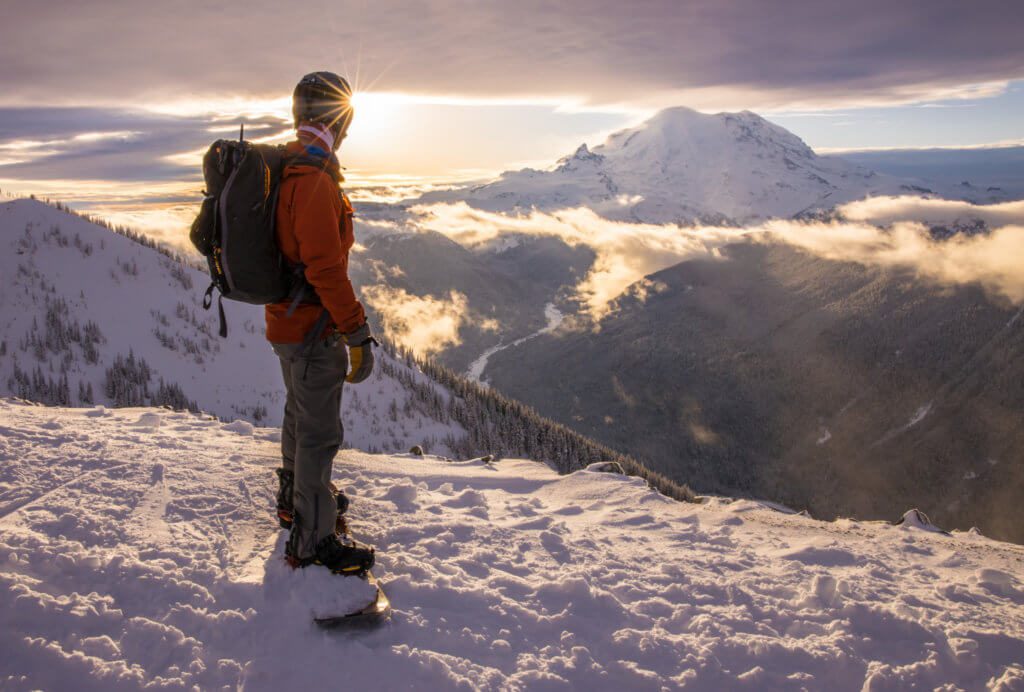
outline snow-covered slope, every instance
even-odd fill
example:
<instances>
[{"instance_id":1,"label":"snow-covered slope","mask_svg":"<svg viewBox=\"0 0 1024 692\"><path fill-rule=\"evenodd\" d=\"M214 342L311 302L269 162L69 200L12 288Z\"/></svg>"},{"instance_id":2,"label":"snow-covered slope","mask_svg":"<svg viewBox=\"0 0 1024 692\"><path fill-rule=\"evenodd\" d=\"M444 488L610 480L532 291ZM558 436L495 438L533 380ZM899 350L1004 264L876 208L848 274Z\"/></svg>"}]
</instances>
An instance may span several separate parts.
<instances>
[{"instance_id":1,"label":"snow-covered slope","mask_svg":"<svg viewBox=\"0 0 1024 692\"><path fill-rule=\"evenodd\" d=\"M947 536L913 524L822 523L749 502L686 504L666 500L638 480L589 470L559 477L542 464L507 459L496 464L344 452L334 477L354 498L351 517L358 534L379 546L378 570L395 607L391 623L373 631L324 633L314 627L295 587L299 579L281 566L281 534L272 519L272 468L276 463L276 432L158 409L59 409L0 402L0 688L102 690L156 687L175 689L568 689L621 690L827 689L831 690L960 689L1020 690L1024 684L1024 549L969 533Z\"/></svg>"},{"instance_id":2,"label":"snow-covered slope","mask_svg":"<svg viewBox=\"0 0 1024 692\"><path fill-rule=\"evenodd\" d=\"M736 223L772 217L787 217L876 194L895 194L901 191L901 181L835 158L818 157L799 137L749 111L708 115L681 107L665 109L641 125L615 133L591 152L585 144L550 171L527 169L503 174L498 181L474 188L427 194L423 201L464 201L494 211L501 211L586 206L612 218L652 222L731 221Z\"/></svg>"},{"instance_id":3,"label":"snow-covered slope","mask_svg":"<svg viewBox=\"0 0 1024 692\"><path fill-rule=\"evenodd\" d=\"M262 307L225 302L230 331L227 339L219 338L216 308L204 313L199 300L209 277L127 237L32 199L0 204L0 392L51 403L112 405L116 403L156 404L189 402L221 418L278 424L282 416L284 391L277 360L264 337ZM439 423L413 405L402 385L379 369L366 383L345 388L346 443L360 448L395 451L426 443L434 452L447 453L442 441L449 433L459 437L464 432L456 423ZM109 371L120 359L121 374L111 394ZM409 369L406 364L377 351L396 370ZM140 384L150 372L145 389ZM392 412L402 410L401 420Z\"/></svg>"}]
</instances>

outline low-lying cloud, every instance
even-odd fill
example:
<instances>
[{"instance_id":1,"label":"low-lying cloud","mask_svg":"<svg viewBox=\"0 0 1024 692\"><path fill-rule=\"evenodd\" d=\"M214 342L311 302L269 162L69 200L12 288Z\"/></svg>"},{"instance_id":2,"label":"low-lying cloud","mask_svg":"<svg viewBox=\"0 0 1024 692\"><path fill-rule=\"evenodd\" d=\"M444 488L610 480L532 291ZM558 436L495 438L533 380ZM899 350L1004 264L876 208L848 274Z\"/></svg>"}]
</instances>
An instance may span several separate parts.
<instances>
[{"instance_id":1,"label":"low-lying cloud","mask_svg":"<svg viewBox=\"0 0 1024 692\"><path fill-rule=\"evenodd\" d=\"M573 246L586 245L598 255L587 276L577 287L577 292L591 316L597 319L606 314L612 301L643 277L695 256L711 256L723 245L740 240L747 231L734 228L710 228L694 229L671 225L638 224L610 221L584 207L547 213L536 211L524 216L514 216L478 210L462 202L454 204L444 204L414 207L410 210L421 228L442 233L465 246L480 247L507 234L539 235L556 237Z\"/></svg>"},{"instance_id":2,"label":"low-lying cloud","mask_svg":"<svg viewBox=\"0 0 1024 692\"><path fill-rule=\"evenodd\" d=\"M828 260L855 262L864 265L909 270L921 278L946 285L979 284L991 293L1017 303L1024 303L1024 224L1002 226L986 234L972 235L957 235L947 240L935 240L927 225L919 222L900 221L885 229L864 223L800 223L789 221L773 221L758 229L759 240L765 242L782 241Z\"/></svg>"},{"instance_id":3,"label":"low-lying cloud","mask_svg":"<svg viewBox=\"0 0 1024 692\"><path fill-rule=\"evenodd\" d=\"M901 197L872 199L840 207L841 221L772 220L752 227L740 228L641 224L610 221L585 208L546 212L534 211L527 215L508 215L475 209L464 203L419 206L410 210L419 229L440 232L467 247L482 248L512 234L556 237L573 246L587 246L596 253L596 261L575 289L591 318L598 320L614 308L614 300L631 286L640 286L646 276L694 257L717 258L723 245L738 242L785 243L826 259L909 271L921 278L945 285L979 284L992 294L1020 304L1024 298L1024 202L980 206L958 201ZM988 233L973 235L958 234L947 240L936 240L929 226L979 218L993 229ZM646 289L633 292L642 298Z\"/></svg>"},{"instance_id":4,"label":"low-lying cloud","mask_svg":"<svg viewBox=\"0 0 1024 692\"><path fill-rule=\"evenodd\" d=\"M886 225L901 221L914 221L934 225L949 225L965 221L981 220L991 227L1024 223L1024 200L986 205L977 205L966 201L908 196L874 197L841 205L837 210L841 217L850 221Z\"/></svg>"},{"instance_id":5,"label":"low-lying cloud","mask_svg":"<svg viewBox=\"0 0 1024 692\"><path fill-rule=\"evenodd\" d=\"M362 288L362 295L378 313L383 323L383 328L393 337L419 355L428 355L461 344L459 329L468 316L468 302L465 294L452 290L446 298L412 295L403 289L391 287L384 284L376 284Z\"/></svg>"}]
</instances>

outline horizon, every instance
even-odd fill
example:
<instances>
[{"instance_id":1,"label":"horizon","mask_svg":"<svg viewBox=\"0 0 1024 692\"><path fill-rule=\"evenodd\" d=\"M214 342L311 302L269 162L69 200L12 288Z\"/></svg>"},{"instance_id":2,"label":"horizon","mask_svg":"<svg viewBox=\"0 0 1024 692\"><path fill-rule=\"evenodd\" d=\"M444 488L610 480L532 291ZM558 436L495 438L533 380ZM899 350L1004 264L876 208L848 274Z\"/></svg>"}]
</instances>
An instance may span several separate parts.
<instances>
[{"instance_id":1,"label":"horizon","mask_svg":"<svg viewBox=\"0 0 1024 692\"><path fill-rule=\"evenodd\" d=\"M1024 51L1013 30L1024 11L994 0L966 6L913 2L899 8L787 3L787 13L747 0L712 3L651 2L630 10L591 3L536 4L510 12L496 7L437 5L424 15L402 3L323 5L314 8L324 42L282 24L287 14L271 2L248 3L243 16L251 40L218 62L208 57L240 18L190 1L183 9L156 2L145 13L125 12L121 2L47 5L16 2L0 34L0 55L9 67L0 80L0 190L61 200L76 209L155 233L180 233L195 210L201 188L200 154L217 137L234 137L240 123L258 141L285 141L291 137L290 93L301 73L328 68L347 76L355 87L356 120L339 153L356 200L394 200L447 184L492 179L503 171L549 167L584 143L593 148L613 132L639 124L664 107L684 106L706 113L750 110L796 134L818 153L1003 147L1024 144ZM285 37L290 49L268 57L261 44ZM118 32L104 31L116 21Z\"/></svg>"}]
</instances>

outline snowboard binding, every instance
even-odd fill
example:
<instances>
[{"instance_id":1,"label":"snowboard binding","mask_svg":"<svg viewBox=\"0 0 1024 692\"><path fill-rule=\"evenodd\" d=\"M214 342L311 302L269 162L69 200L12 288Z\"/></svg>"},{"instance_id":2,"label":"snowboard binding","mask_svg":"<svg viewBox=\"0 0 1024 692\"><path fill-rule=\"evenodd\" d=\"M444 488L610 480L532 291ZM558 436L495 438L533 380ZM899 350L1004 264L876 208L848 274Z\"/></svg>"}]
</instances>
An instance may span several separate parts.
<instances>
[{"instance_id":1,"label":"snowboard binding","mask_svg":"<svg viewBox=\"0 0 1024 692\"><path fill-rule=\"evenodd\" d=\"M293 569L299 569L314 565L326 567L334 574L346 576L357 576L365 578L375 561L375 549L370 546L360 543L349 537L332 534L322 539L317 545L312 556L300 558L293 554L291 540L286 548L286 560Z\"/></svg>"}]
</instances>

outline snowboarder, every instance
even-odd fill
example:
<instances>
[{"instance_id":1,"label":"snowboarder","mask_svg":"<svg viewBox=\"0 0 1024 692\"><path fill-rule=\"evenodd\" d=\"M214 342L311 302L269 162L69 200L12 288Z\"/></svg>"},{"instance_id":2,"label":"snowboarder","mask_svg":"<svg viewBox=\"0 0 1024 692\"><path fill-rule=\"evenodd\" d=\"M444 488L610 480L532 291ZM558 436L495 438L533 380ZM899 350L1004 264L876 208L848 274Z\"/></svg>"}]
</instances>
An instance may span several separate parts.
<instances>
[{"instance_id":1,"label":"snowboarder","mask_svg":"<svg viewBox=\"0 0 1024 692\"><path fill-rule=\"evenodd\" d=\"M339 186L343 179L335 152L345 137L353 115L350 86L344 78L329 72L317 72L304 76L293 92L293 115L297 138L286 146L291 159L282 172L275 225L280 250L289 262L304 269L306 288L291 300L266 306L266 335L280 361L287 394L282 429L282 467L278 469L277 511L282 526L291 528L285 556L292 567L322 566L338 574L364 574L374 563L374 550L335 530L344 496L337 496L331 480L333 460L344 439L340 411L343 382L362 383L373 369L373 338L361 303L357 300L348 273L348 254L354 242L352 205Z\"/></svg>"}]
</instances>

